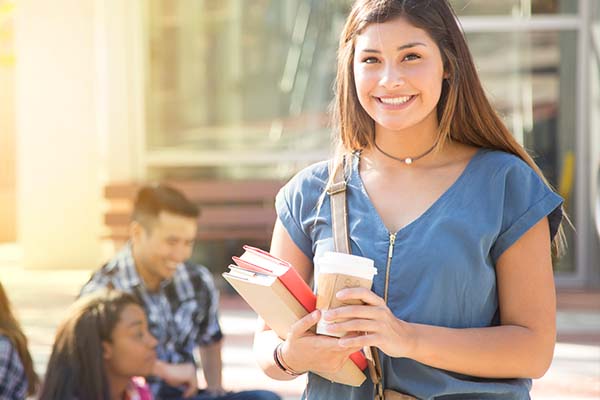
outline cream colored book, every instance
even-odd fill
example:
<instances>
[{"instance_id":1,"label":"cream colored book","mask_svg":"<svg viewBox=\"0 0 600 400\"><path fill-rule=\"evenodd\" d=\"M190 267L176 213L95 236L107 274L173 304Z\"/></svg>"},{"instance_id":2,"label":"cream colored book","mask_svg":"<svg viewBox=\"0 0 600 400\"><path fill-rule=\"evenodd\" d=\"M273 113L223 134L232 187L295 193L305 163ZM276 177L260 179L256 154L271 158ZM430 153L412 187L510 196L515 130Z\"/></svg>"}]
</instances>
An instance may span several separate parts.
<instances>
[{"instance_id":1,"label":"cream colored book","mask_svg":"<svg viewBox=\"0 0 600 400\"><path fill-rule=\"evenodd\" d=\"M276 334L281 338L285 338L294 323L309 313L281 282L277 276L252 272L232 265L229 272L223 274L224 279L228 281L231 285ZM349 359L338 372L332 374L315 372L326 379L343 384L359 387L366 380L366 376L353 360ZM359 357L353 355L355 359L365 359L361 352Z\"/></svg>"}]
</instances>

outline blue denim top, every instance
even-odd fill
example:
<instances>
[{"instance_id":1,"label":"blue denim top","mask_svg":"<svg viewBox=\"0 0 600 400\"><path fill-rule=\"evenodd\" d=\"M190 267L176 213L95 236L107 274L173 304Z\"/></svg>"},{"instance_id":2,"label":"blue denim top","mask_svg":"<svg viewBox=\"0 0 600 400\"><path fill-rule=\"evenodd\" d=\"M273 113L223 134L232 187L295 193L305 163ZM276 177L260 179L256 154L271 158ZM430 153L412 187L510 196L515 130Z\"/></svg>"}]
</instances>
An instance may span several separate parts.
<instances>
[{"instance_id":1,"label":"blue denim top","mask_svg":"<svg viewBox=\"0 0 600 400\"><path fill-rule=\"evenodd\" d=\"M534 171L518 157L501 151L479 149L460 176L438 200L417 219L396 232L389 282L388 305L396 317L409 322L456 328L486 327L499 325L499 315L495 265L500 256L531 227L548 215L551 238L556 234L562 217L562 198L548 188ZM424 399L529 399L531 379L483 379L434 368L407 358L391 358L380 351L385 387ZM325 252L333 250L329 197L325 195L321 208L317 208L328 180L327 162L320 162L301 171L282 188L275 201L278 217L297 246L313 262ZM347 180L348 227L352 253L373 259L378 270L371 289L383 298L386 265L391 236L369 198L359 175L359 154L351 158L352 168ZM334 383L310 373L307 388L308 400L367 400L373 398L373 385L369 379L359 388Z\"/></svg>"}]
</instances>

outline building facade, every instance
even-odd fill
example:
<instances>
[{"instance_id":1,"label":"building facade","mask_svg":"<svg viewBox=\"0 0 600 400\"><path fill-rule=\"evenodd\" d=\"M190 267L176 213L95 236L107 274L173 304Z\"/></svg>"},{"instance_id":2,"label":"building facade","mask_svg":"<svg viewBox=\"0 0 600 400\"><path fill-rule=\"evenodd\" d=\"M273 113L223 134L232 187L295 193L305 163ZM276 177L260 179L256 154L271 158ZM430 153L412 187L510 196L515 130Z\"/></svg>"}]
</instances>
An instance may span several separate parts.
<instances>
[{"instance_id":1,"label":"building facade","mask_svg":"<svg viewBox=\"0 0 600 400\"><path fill-rule=\"evenodd\" d=\"M97 238L102 235L102 187L108 182L153 179L219 178L236 180L248 178L285 179L304 166L329 157L331 137L327 110L332 97L337 39L351 2L347 0L213 0L183 1L58 0L47 5L33 0L21 0L15 12L15 86L16 100L18 229L27 265L46 267L61 265L87 267L101 260L103 252ZM487 93L511 131L532 154L552 184L566 200L566 209L577 231L567 228L569 254L555 263L556 283L562 287L600 286L599 202L600 128L600 2L591 0L451 0L463 27ZM64 243L74 243L77 251L70 250Z\"/></svg>"}]
</instances>

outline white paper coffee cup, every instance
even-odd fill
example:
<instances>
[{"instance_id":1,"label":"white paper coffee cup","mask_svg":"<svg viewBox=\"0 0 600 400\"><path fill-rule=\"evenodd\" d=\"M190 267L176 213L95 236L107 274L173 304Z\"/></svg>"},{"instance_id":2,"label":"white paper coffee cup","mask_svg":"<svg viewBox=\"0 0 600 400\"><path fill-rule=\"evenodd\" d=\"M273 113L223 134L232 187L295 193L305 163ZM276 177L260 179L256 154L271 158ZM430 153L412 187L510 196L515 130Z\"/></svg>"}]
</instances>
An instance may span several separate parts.
<instances>
[{"instance_id":1,"label":"white paper coffee cup","mask_svg":"<svg viewBox=\"0 0 600 400\"><path fill-rule=\"evenodd\" d=\"M339 307L344 305L361 304L359 300L343 302L337 299L336 294L339 290L351 287L362 287L371 288L373 277L377 272L373 260L364 257L343 253L331 252L327 252L317 260L318 271L317 300L317 308L323 311ZM331 325L342 321L335 321L325 322L322 317L317 326L317 333L332 336L340 337L344 335L344 332L331 332L329 328Z\"/></svg>"}]
</instances>

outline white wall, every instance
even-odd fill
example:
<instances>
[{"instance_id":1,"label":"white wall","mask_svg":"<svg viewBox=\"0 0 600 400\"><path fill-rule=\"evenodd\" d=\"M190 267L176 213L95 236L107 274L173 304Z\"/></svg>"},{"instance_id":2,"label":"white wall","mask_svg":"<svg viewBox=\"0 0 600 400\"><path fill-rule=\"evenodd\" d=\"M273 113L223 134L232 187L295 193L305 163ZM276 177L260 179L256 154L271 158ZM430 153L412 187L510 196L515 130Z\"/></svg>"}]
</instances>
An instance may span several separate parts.
<instances>
[{"instance_id":1,"label":"white wall","mask_svg":"<svg viewBox=\"0 0 600 400\"><path fill-rule=\"evenodd\" d=\"M111 256L114 249L108 242L101 240L103 234L102 213L104 209L102 189L106 183L137 180L143 177L143 72L144 68L143 9L141 0L57 0L49 2L34 0L19 0L15 19L16 79L17 184L19 242L23 246L24 266L30 268L95 268Z\"/></svg>"},{"instance_id":2,"label":"white wall","mask_svg":"<svg viewBox=\"0 0 600 400\"><path fill-rule=\"evenodd\" d=\"M96 26L97 76L96 87L98 126L102 143L102 163L105 167L102 182L129 181L143 178L145 171L143 162L144 130L144 64L146 42L143 37L143 18L144 8L141 3L146 0L95 0Z\"/></svg>"},{"instance_id":3,"label":"white wall","mask_svg":"<svg viewBox=\"0 0 600 400\"><path fill-rule=\"evenodd\" d=\"M95 268L100 261L101 203L99 148L95 92L95 33L94 2L90 0L20 0L16 8L15 31L16 68L17 187L19 240L23 248L23 266L30 268Z\"/></svg>"},{"instance_id":4,"label":"white wall","mask_svg":"<svg viewBox=\"0 0 600 400\"><path fill-rule=\"evenodd\" d=\"M16 197L15 146L15 139L14 96L14 68L10 65L4 65L0 64L0 242L14 242L16 239Z\"/></svg>"}]
</instances>

